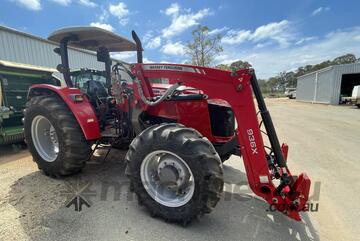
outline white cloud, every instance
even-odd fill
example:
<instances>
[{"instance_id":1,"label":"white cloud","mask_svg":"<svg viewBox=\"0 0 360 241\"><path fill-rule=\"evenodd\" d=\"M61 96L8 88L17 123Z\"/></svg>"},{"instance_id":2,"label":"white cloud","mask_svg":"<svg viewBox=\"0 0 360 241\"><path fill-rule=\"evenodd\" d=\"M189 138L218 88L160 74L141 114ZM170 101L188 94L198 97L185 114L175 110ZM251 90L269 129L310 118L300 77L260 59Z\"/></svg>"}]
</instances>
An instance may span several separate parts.
<instances>
[{"instance_id":1,"label":"white cloud","mask_svg":"<svg viewBox=\"0 0 360 241\"><path fill-rule=\"evenodd\" d=\"M41 10L41 4L40 0L15 0L18 4L30 10L36 11Z\"/></svg>"},{"instance_id":2,"label":"white cloud","mask_svg":"<svg viewBox=\"0 0 360 241\"><path fill-rule=\"evenodd\" d=\"M317 39L317 37L305 37L303 38L302 38L295 43L296 45L300 45L306 42L307 42Z\"/></svg>"},{"instance_id":3,"label":"white cloud","mask_svg":"<svg viewBox=\"0 0 360 241\"><path fill-rule=\"evenodd\" d=\"M217 64L222 63L229 63L239 59L248 61L252 64L260 78L267 78L275 75L282 71L294 69L307 64L315 64L348 53L352 53L356 55L360 55L359 43L360 39L360 27L349 28L330 33L323 37L313 41L304 42L304 45L296 45L286 48L276 48L269 46L265 48L257 49L244 49L241 47L232 45L224 46L224 53L216 58Z\"/></svg>"},{"instance_id":4,"label":"white cloud","mask_svg":"<svg viewBox=\"0 0 360 241\"><path fill-rule=\"evenodd\" d=\"M50 0L52 1L63 6L68 6L71 2L71 0Z\"/></svg>"},{"instance_id":5,"label":"white cloud","mask_svg":"<svg viewBox=\"0 0 360 241\"><path fill-rule=\"evenodd\" d=\"M216 60L214 61L218 64L222 63L220 64L231 64L231 63L236 61L239 59L232 59L232 57L227 54L223 54L225 53L218 55L217 55L214 60Z\"/></svg>"},{"instance_id":6,"label":"white cloud","mask_svg":"<svg viewBox=\"0 0 360 241\"><path fill-rule=\"evenodd\" d=\"M212 35L219 34L229 29L228 27L225 27L221 28L216 28L208 32L209 35Z\"/></svg>"},{"instance_id":7,"label":"white cloud","mask_svg":"<svg viewBox=\"0 0 360 241\"><path fill-rule=\"evenodd\" d=\"M255 42L266 41L270 40L274 41L283 47L287 47L290 43L290 41L294 39L294 35L291 27L291 23L287 20L283 20L279 22L268 23L259 27L254 31L246 30L229 30L225 36L222 40L223 43L228 44L238 44L242 43L246 41L251 41Z\"/></svg>"},{"instance_id":8,"label":"white cloud","mask_svg":"<svg viewBox=\"0 0 360 241\"><path fill-rule=\"evenodd\" d=\"M222 38L222 43L229 44L238 44L243 42L249 39L251 35L251 31L247 30L243 30L237 31L233 30L229 30L227 33L227 35Z\"/></svg>"},{"instance_id":9,"label":"white cloud","mask_svg":"<svg viewBox=\"0 0 360 241\"><path fill-rule=\"evenodd\" d=\"M194 13L190 12L190 10L186 10L184 14L179 14L181 9L180 9L179 5L175 4L172 4L169 8L164 11L166 15L171 16L172 20L170 26L167 27L162 30L162 36L166 38L170 38L171 37L179 34L191 27L199 24L199 20L211 14L210 10L206 8L206 9L199 10L198 12Z\"/></svg>"},{"instance_id":10,"label":"white cloud","mask_svg":"<svg viewBox=\"0 0 360 241\"><path fill-rule=\"evenodd\" d=\"M114 16L118 18L119 20L120 25L124 26L128 23L129 19L126 17L128 16L130 12L127 6L124 2L120 2L117 4L110 4L109 7L109 12Z\"/></svg>"},{"instance_id":11,"label":"white cloud","mask_svg":"<svg viewBox=\"0 0 360 241\"><path fill-rule=\"evenodd\" d=\"M166 44L161 48L161 50L164 54L171 55L181 56L185 55L185 46L180 42L172 43L170 42Z\"/></svg>"},{"instance_id":12,"label":"white cloud","mask_svg":"<svg viewBox=\"0 0 360 241\"><path fill-rule=\"evenodd\" d=\"M97 16L99 20L99 22L107 22L109 17L109 13L106 9L102 9L101 13Z\"/></svg>"},{"instance_id":13,"label":"white cloud","mask_svg":"<svg viewBox=\"0 0 360 241\"><path fill-rule=\"evenodd\" d=\"M143 63L153 63L155 62L145 57L143 59Z\"/></svg>"},{"instance_id":14,"label":"white cloud","mask_svg":"<svg viewBox=\"0 0 360 241\"><path fill-rule=\"evenodd\" d=\"M330 10L330 7L320 7L316 9L312 12L312 14L310 15L314 16L319 15L324 12L326 12Z\"/></svg>"},{"instance_id":15,"label":"white cloud","mask_svg":"<svg viewBox=\"0 0 360 241\"><path fill-rule=\"evenodd\" d=\"M91 7L93 8L97 6L97 5L96 3L89 0L80 0L78 1L79 3L80 4L87 7Z\"/></svg>"},{"instance_id":16,"label":"white cloud","mask_svg":"<svg viewBox=\"0 0 360 241\"><path fill-rule=\"evenodd\" d=\"M255 48L256 47L257 48L264 48L271 45L272 43L269 41L265 42L264 42L256 44Z\"/></svg>"},{"instance_id":17,"label":"white cloud","mask_svg":"<svg viewBox=\"0 0 360 241\"><path fill-rule=\"evenodd\" d=\"M253 34L252 33L251 39L258 41L270 38L276 41L280 44L287 44L287 40L291 37L290 28L290 22L286 20L283 20L279 22L275 22L264 25L257 28Z\"/></svg>"},{"instance_id":18,"label":"white cloud","mask_svg":"<svg viewBox=\"0 0 360 241\"><path fill-rule=\"evenodd\" d=\"M91 25L89 26L101 28L112 32L114 31L114 28L109 24L97 22L93 22L89 24Z\"/></svg>"},{"instance_id":19,"label":"white cloud","mask_svg":"<svg viewBox=\"0 0 360 241\"><path fill-rule=\"evenodd\" d=\"M112 53L111 52L111 57L113 58L121 61L134 63L136 60L136 52L132 51L131 52L127 51L126 52Z\"/></svg>"},{"instance_id":20,"label":"white cloud","mask_svg":"<svg viewBox=\"0 0 360 241\"><path fill-rule=\"evenodd\" d=\"M360 35L356 35L355 37L354 35L354 40L356 41L360 41Z\"/></svg>"},{"instance_id":21,"label":"white cloud","mask_svg":"<svg viewBox=\"0 0 360 241\"><path fill-rule=\"evenodd\" d=\"M111 14L119 18L122 18L128 15L129 14L129 10L127 8L126 4L122 2L119 2L116 6L116 4L114 5L110 4L109 6L109 10Z\"/></svg>"},{"instance_id":22,"label":"white cloud","mask_svg":"<svg viewBox=\"0 0 360 241\"><path fill-rule=\"evenodd\" d=\"M151 39L147 42L146 47L146 48L153 49L158 48L161 44L161 37L159 36L156 37Z\"/></svg>"},{"instance_id":23,"label":"white cloud","mask_svg":"<svg viewBox=\"0 0 360 241\"><path fill-rule=\"evenodd\" d=\"M145 47L149 49L153 49L158 48L161 44L162 40L161 36L157 36L155 37L152 30L148 30L144 35L142 39L142 41Z\"/></svg>"},{"instance_id":24,"label":"white cloud","mask_svg":"<svg viewBox=\"0 0 360 241\"><path fill-rule=\"evenodd\" d=\"M123 26L127 25L128 21L129 23L129 18L123 18L119 20L119 24Z\"/></svg>"},{"instance_id":25,"label":"white cloud","mask_svg":"<svg viewBox=\"0 0 360 241\"><path fill-rule=\"evenodd\" d=\"M151 38L152 40L153 34L153 32L154 31L150 30L148 31L143 35L142 42L145 43L149 41Z\"/></svg>"},{"instance_id":26,"label":"white cloud","mask_svg":"<svg viewBox=\"0 0 360 241\"><path fill-rule=\"evenodd\" d=\"M177 15L180 9L180 6L176 3L174 3L170 5L170 7L165 10L164 13L169 16L172 15Z\"/></svg>"}]
</instances>

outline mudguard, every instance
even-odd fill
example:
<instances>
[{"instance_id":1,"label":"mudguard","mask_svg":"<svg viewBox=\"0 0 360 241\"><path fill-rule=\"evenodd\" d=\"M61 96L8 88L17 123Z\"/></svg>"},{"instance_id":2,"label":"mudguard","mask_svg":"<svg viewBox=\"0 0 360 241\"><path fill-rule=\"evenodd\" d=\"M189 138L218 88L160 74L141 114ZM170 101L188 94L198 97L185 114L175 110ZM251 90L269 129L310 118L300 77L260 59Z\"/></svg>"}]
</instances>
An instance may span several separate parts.
<instances>
[{"instance_id":1,"label":"mudguard","mask_svg":"<svg viewBox=\"0 0 360 241\"><path fill-rule=\"evenodd\" d=\"M74 115L82 130L87 141L88 140L95 140L100 138L101 136L98 120L94 111L92 107L87 98L86 98L81 102L76 102L72 99L71 95L80 95L82 94L80 90L76 88L61 87L52 85L44 84L37 84L31 86L28 93L28 100L35 96L43 94L45 92L49 93L49 92L57 94L66 104Z\"/></svg>"}]
</instances>

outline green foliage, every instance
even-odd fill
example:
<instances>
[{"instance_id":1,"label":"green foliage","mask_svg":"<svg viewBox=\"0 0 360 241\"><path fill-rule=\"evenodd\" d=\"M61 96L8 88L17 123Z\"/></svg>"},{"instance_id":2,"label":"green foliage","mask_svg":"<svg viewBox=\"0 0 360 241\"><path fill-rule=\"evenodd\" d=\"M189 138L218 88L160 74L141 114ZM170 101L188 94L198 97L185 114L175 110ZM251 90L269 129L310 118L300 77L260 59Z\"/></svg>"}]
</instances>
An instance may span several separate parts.
<instances>
[{"instance_id":1,"label":"green foliage","mask_svg":"<svg viewBox=\"0 0 360 241\"><path fill-rule=\"evenodd\" d=\"M240 69L247 69L252 67L252 65L246 61L239 60L237 61L236 61L230 64L230 68L232 71L236 71Z\"/></svg>"},{"instance_id":2,"label":"green foliage","mask_svg":"<svg viewBox=\"0 0 360 241\"><path fill-rule=\"evenodd\" d=\"M213 36L209 34L210 29L206 26L199 25L196 29L192 31L193 40L187 43L186 50L187 54L191 56L192 64L200 66L210 66L213 61L215 56L219 53L223 51L222 47L220 44L221 39L221 35L219 34Z\"/></svg>"},{"instance_id":3,"label":"green foliage","mask_svg":"<svg viewBox=\"0 0 360 241\"><path fill-rule=\"evenodd\" d=\"M214 67L222 70L226 70L230 71L231 70L229 65L225 64L220 64Z\"/></svg>"},{"instance_id":4,"label":"green foliage","mask_svg":"<svg viewBox=\"0 0 360 241\"><path fill-rule=\"evenodd\" d=\"M229 64L221 64L214 67L223 70L236 71L240 69L244 69L251 68L252 66L251 64L246 61L238 60L234 62L228 65Z\"/></svg>"},{"instance_id":5,"label":"green foliage","mask_svg":"<svg viewBox=\"0 0 360 241\"><path fill-rule=\"evenodd\" d=\"M262 79L258 79L257 81L258 81L259 86L262 93L266 93L270 92L269 86L266 80Z\"/></svg>"}]
</instances>

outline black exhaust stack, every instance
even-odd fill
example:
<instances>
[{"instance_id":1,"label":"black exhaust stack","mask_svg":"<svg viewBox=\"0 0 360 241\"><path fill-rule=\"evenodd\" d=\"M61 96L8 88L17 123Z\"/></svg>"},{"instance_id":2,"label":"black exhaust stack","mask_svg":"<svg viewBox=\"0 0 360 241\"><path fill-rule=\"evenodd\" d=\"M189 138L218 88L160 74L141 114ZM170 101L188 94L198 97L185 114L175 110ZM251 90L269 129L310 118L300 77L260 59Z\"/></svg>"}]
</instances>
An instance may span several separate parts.
<instances>
[{"instance_id":1,"label":"black exhaust stack","mask_svg":"<svg viewBox=\"0 0 360 241\"><path fill-rule=\"evenodd\" d=\"M142 52L143 50L141 41L135 31L133 29L132 33L132 37L136 44L137 48L137 62L139 63L143 63L143 57Z\"/></svg>"}]
</instances>

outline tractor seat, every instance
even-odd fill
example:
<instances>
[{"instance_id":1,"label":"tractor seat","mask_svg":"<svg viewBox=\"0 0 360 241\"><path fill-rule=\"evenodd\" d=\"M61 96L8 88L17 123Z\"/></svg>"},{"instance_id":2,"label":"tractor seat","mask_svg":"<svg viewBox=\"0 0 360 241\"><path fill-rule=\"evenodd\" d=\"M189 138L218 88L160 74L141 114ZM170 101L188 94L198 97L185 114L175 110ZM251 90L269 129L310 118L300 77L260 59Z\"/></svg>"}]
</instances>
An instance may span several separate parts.
<instances>
[{"instance_id":1,"label":"tractor seat","mask_svg":"<svg viewBox=\"0 0 360 241\"><path fill-rule=\"evenodd\" d=\"M106 99L110 96L109 95L103 83L99 81L92 80L88 80L87 82L86 80L85 87L86 93L91 99L93 98Z\"/></svg>"}]
</instances>

